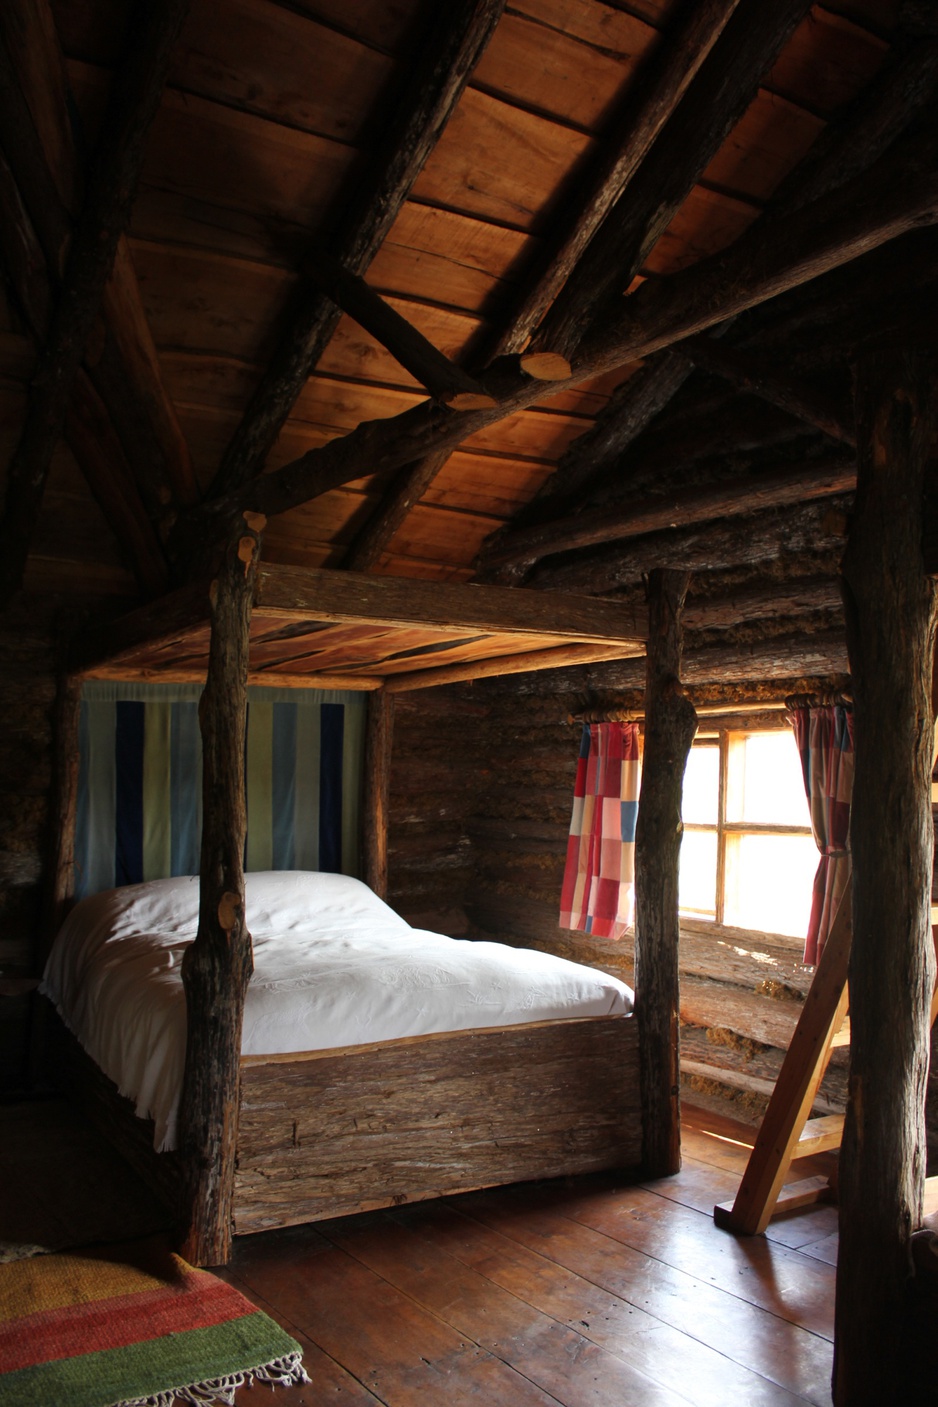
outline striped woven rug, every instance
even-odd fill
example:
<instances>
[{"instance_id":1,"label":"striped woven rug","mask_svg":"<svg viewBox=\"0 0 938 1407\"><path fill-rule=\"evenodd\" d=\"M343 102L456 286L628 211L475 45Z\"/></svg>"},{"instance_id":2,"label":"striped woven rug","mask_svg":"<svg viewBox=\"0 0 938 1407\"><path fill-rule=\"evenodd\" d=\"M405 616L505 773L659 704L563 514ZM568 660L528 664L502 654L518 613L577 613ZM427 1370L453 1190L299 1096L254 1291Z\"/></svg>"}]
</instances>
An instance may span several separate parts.
<instances>
[{"instance_id":1,"label":"striped woven rug","mask_svg":"<svg viewBox=\"0 0 938 1407\"><path fill-rule=\"evenodd\" d=\"M299 1344L236 1290L207 1271L195 1270L156 1241L135 1245L117 1261L91 1251L43 1256L0 1266L0 1403L7 1407L171 1407L174 1402L233 1403L236 1389L255 1378L270 1384L306 1383Z\"/></svg>"}]
</instances>

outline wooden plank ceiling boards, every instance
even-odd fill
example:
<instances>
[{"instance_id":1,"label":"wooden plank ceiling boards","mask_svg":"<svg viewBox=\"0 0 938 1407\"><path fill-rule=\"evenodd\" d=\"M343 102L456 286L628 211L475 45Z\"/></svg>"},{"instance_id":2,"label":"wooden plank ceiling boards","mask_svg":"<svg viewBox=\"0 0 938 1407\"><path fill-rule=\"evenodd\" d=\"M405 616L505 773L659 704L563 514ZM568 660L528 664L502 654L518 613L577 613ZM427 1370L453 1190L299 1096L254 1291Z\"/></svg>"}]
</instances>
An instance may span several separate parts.
<instances>
[{"instance_id":1,"label":"wooden plank ceiling boards","mask_svg":"<svg viewBox=\"0 0 938 1407\"><path fill-rule=\"evenodd\" d=\"M88 579L116 549L146 597L158 593L218 524L197 500L219 496L269 514L264 560L463 583L482 567L510 582L589 562L588 534L563 529L570 512L659 491L642 481L644 427L684 416L691 434L705 425L715 383L732 404L771 403L809 458L850 442L844 346L809 364L813 338L779 332L783 297L817 286L816 329L827 284L843 264L864 289L864 257L938 215L930 177L933 139L922 116L934 90L938 41L890 0L767 6L756 0L710 0L697 4L473 0L339 6L328 0L191 0L142 154L135 198L100 308L105 327L88 341L64 428L93 500L98 546L69 532L63 486L53 471L26 570L30 586L59 587L71 561ZM11 308L4 325L4 377L25 388L38 349L47 347L72 227L78 230L111 85L127 68L133 0L10 0L0 30L11 74L0 116L0 222ZM690 486L695 522L713 470L679 454L659 478L676 505ZM751 470L755 513L763 475L783 472L765 436L731 466L744 504ZM618 504L602 541L636 540L627 506ZM524 556L522 531L539 519L551 552Z\"/></svg>"}]
</instances>

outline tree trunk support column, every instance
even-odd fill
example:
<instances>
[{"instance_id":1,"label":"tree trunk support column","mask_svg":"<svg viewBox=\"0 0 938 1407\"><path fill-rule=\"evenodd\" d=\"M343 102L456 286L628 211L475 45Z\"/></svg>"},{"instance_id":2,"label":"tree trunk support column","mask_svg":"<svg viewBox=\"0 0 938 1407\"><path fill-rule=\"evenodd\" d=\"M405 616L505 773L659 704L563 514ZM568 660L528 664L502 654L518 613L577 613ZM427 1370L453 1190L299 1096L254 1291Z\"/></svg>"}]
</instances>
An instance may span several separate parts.
<instances>
[{"instance_id":1,"label":"tree trunk support column","mask_svg":"<svg viewBox=\"0 0 938 1407\"><path fill-rule=\"evenodd\" d=\"M840 1182L840 1229L835 1326L834 1396L837 1407L871 1407L912 1400L897 1390L902 1368L899 1339L910 1272L909 1237L921 1222L925 1161L924 1101L928 1062L930 1005L935 973L930 911L934 835L929 797L933 742L931 693L938 587L924 572L922 545L924 476L935 423L934 362L916 353L874 351L857 368L858 490L843 570L847 634L855 703L856 747L851 829L854 934L849 969L851 1021L850 1095L842 1146Z\"/></svg>"},{"instance_id":2,"label":"tree trunk support column","mask_svg":"<svg viewBox=\"0 0 938 1407\"><path fill-rule=\"evenodd\" d=\"M381 899L386 899L388 882L388 816L394 708L394 696L381 689L369 695L365 743L362 832L363 879Z\"/></svg>"},{"instance_id":3,"label":"tree trunk support column","mask_svg":"<svg viewBox=\"0 0 938 1407\"><path fill-rule=\"evenodd\" d=\"M240 1061L244 998L253 967L252 944L245 917L243 861L246 830L244 770L249 634L261 533L266 521L261 515L246 514L237 523L211 591L211 635L208 674L199 709L203 749L203 822L200 868L200 909L196 940L187 950L181 968L187 1003L187 1047L180 1122L180 1149L189 1178L183 1255L195 1265L225 1264L231 1256L232 1203L239 1104Z\"/></svg>"},{"instance_id":4,"label":"tree trunk support column","mask_svg":"<svg viewBox=\"0 0 938 1407\"><path fill-rule=\"evenodd\" d=\"M639 1030L643 1120L643 1166L648 1176L665 1176L677 1172L681 1166L679 1085L678 870L682 833L681 804L684 769L697 726L697 716L680 683L682 644L681 614L689 580L688 573L656 568L648 580L649 632L647 656L644 755L636 837L636 925L635 958L636 1014Z\"/></svg>"}]
</instances>

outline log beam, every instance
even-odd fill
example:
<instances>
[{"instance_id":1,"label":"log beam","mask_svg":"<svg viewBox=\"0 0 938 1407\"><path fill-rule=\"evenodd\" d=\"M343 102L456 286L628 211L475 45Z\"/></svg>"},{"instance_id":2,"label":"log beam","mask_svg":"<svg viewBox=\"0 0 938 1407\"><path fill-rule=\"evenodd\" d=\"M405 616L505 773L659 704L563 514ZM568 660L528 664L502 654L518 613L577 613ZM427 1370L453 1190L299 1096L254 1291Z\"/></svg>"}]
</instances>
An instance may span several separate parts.
<instances>
[{"instance_id":1,"label":"log beam","mask_svg":"<svg viewBox=\"0 0 938 1407\"><path fill-rule=\"evenodd\" d=\"M17 79L16 91L7 93L0 104L0 130L15 167L17 183L46 254L51 282L57 286L62 274L73 218L80 209L84 179L82 161L73 135L70 113L74 111L65 64L49 0L12 0L0 9L0 34L4 42L3 64L11 63ZM116 404L134 407L141 427L126 444L143 491L149 490L155 506L165 485L181 504L194 503L199 497L188 447L163 379L159 359L147 321L126 236L120 236L113 267L104 291L102 310L108 337L92 376L112 414Z\"/></svg>"},{"instance_id":2,"label":"log beam","mask_svg":"<svg viewBox=\"0 0 938 1407\"><path fill-rule=\"evenodd\" d=\"M53 720L53 791L50 820L49 864L45 879L40 959L44 965L53 941L69 909L75 890L75 846L79 769L79 728L82 684L80 678L63 674L59 677Z\"/></svg>"},{"instance_id":3,"label":"log beam","mask_svg":"<svg viewBox=\"0 0 938 1407\"><path fill-rule=\"evenodd\" d=\"M31 390L25 423L9 469L5 503L0 526L0 602L6 603L19 588L39 512L51 458L63 430L69 397L99 310L119 238L128 221L150 126L158 107L173 45L188 7L188 0L171 0L129 24L129 51L114 81L102 136L90 172L86 197L69 252L63 286Z\"/></svg>"},{"instance_id":4,"label":"log beam","mask_svg":"<svg viewBox=\"0 0 938 1407\"><path fill-rule=\"evenodd\" d=\"M394 699L382 689L374 692L368 702L365 742L362 823L363 879L380 898L386 899L388 882L388 828L394 707Z\"/></svg>"},{"instance_id":5,"label":"log beam","mask_svg":"<svg viewBox=\"0 0 938 1407\"><path fill-rule=\"evenodd\" d=\"M658 530L699 523L830 497L852 490L856 481L856 469L852 460L839 459L794 470L776 470L734 479L729 482L640 500L624 508L611 505L558 522L521 530L493 544L477 564L485 578L517 579L544 556L636 537Z\"/></svg>"},{"instance_id":6,"label":"log beam","mask_svg":"<svg viewBox=\"0 0 938 1407\"><path fill-rule=\"evenodd\" d=\"M564 388L648 355L835 268L917 226L938 222L938 132L927 130L852 183L788 217L751 231L727 251L661 281L648 281L629 298L612 326L592 337ZM204 539L217 537L217 525L244 506L269 515L279 513L370 472L415 462L428 453L454 446L468 436L543 398L543 388L510 365L497 365L485 377L486 388L498 398L498 407L446 418L421 405L394 418L362 423L354 431L196 510L181 521L174 542L179 555L197 551Z\"/></svg>"},{"instance_id":7,"label":"log beam","mask_svg":"<svg viewBox=\"0 0 938 1407\"><path fill-rule=\"evenodd\" d=\"M521 352L530 336L572 273L610 210L622 197L727 25L740 0L704 0L692 7L678 33L668 32L639 79L636 91L629 92L578 192L572 192L557 211L559 232L546 240L546 247L527 277L524 291L496 345L495 356ZM563 223L563 211L572 206L575 211L573 219Z\"/></svg>"},{"instance_id":8,"label":"log beam","mask_svg":"<svg viewBox=\"0 0 938 1407\"><path fill-rule=\"evenodd\" d=\"M65 434L75 459L145 594L153 595L166 588L168 571L158 538L135 487L122 448L106 410L84 369L78 372L66 416ZM7 163L0 154L0 252L4 258L8 282L28 336L38 350L45 338L52 315L53 293L45 258Z\"/></svg>"},{"instance_id":9,"label":"log beam","mask_svg":"<svg viewBox=\"0 0 938 1407\"><path fill-rule=\"evenodd\" d=\"M343 565L350 570L366 572L375 566L411 510L421 498L451 456L449 449L426 456L412 465L405 465L398 473L378 510L369 518L350 544Z\"/></svg>"},{"instance_id":10,"label":"log beam","mask_svg":"<svg viewBox=\"0 0 938 1407\"><path fill-rule=\"evenodd\" d=\"M360 277L326 254L319 252L307 261L306 272L332 302L372 335L437 401L455 411L461 411L493 407L496 402L471 376L442 353Z\"/></svg>"},{"instance_id":11,"label":"log beam","mask_svg":"<svg viewBox=\"0 0 938 1407\"><path fill-rule=\"evenodd\" d=\"M689 574L655 569L648 579L649 635L647 660L643 767L636 834L635 1008L639 1031L642 1100L643 1166L646 1176L669 1176L680 1170L680 1100L678 871L682 831L681 804L684 769L697 726L697 714L681 687L682 609L689 581Z\"/></svg>"},{"instance_id":12,"label":"log beam","mask_svg":"<svg viewBox=\"0 0 938 1407\"><path fill-rule=\"evenodd\" d=\"M182 1254L194 1265L225 1264L230 1259L232 1210L240 1089L240 1062L244 999L253 967L252 942L246 923L243 865L246 825L244 761L250 622L263 519L253 516L244 520L227 546L222 566L210 589L211 637L208 677L199 707L203 752L203 819L200 866L200 907L196 940L187 948L181 966L187 1013L187 1041L178 1144L188 1177Z\"/></svg>"},{"instance_id":13,"label":"log beam","mask_svg":"<svg viewBox=\"0 0 938 1407\"><path fill-rule=\"evenodd\" d=\"M759 84L810 5L804 0L781 0L768 7L760 0L743 0L728 23L629 187L626 195L609 212L532 341L532 352L551 351L573 359L599 313L618 301L704 170L755 97Z\"/></svg>"},{"instance_id":14,"label":"log beam","mask_svg":"<svg viewBox=\"0 0 938 1407\"><path fill-rule=\"evenodd\" d=\"M343 194L342 216L336 220L327 246L352 274L364 275L452 114L472 69L492 36L506 0L452 0L449 4L431 7L432 23L396 109L384 126L384 142L376 156L370 177L357 174L354 192ZM317 361L330 340L340 317L333 302L308 282L290 296L295 311L290 326L226 450L208 496L222 496L257 475Z\"/></svg>"},{"instance_id":15,"label":"log beam","mask_svg":"<svg viewBox=\"0 0 938 1407\"><path fill-rule=\"evenodd\" d=\"M685 356L698 368L723 378L739 390L757 396L841 443L856 447L855 428L829 399L809 385L799 382L779 371L774 365L750 351L739 352L710 337L690 337L679 344L678 355Z\"/></svg>"},{"instance_id":16,"label":"log beam","mask_svg":"<svg viewBox=\"0 0 938 1407\"><path fill-rule=\"evenodd\" d=\"M868 353L857 368L858 490L843 569L856 730L854 787L851 820L854 932L849 971L851 1020L850 1096L842 1146L833 1395L838 1407L865 1407L913 1399L896 1395L902 1368L900 1345L904 1300L910 1274L909 1240L921 1222L925 1169L924 1100L928 1066L930 1010L935 975L930 906L934 840L929 788L933 757L932 675L938 607L938 585L924 573L921 542L926 467L937 423L934 361L892 348Z\"/></svg>"}]
</instances>

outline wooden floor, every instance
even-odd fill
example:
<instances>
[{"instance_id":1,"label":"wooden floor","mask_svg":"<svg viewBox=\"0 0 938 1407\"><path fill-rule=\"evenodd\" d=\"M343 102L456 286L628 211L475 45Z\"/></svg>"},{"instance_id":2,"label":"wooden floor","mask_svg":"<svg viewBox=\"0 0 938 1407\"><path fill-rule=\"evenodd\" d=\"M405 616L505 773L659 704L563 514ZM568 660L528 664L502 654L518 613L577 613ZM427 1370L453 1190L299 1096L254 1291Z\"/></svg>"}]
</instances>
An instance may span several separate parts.
<instances>
[{"instance_id":1,"label":"wooden floor","mask_svg":"<svg viewBox=\"0 0 938 1407\"><path fill-rule=\"evenodd\" d=\"M683 1171L672 1179L623 1188L609 1177L495 1190L241 1239L227 1277L301 1341L312 1386L285 1390L241 1389L238 1407L319 1407L323 1404L453 1407L484 1403L494 1407L678 1407L775 1407L830 1403L836 1224L835 1208L817 1207L772 1225L766 1237L737 1239L713 1226L712 1205L733 1195L745 1164L751 1130L685 1107Z\"/></svg>"}]
</instances>

